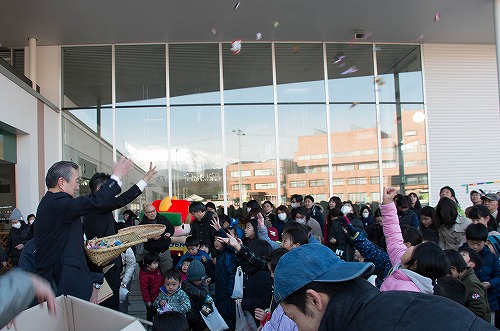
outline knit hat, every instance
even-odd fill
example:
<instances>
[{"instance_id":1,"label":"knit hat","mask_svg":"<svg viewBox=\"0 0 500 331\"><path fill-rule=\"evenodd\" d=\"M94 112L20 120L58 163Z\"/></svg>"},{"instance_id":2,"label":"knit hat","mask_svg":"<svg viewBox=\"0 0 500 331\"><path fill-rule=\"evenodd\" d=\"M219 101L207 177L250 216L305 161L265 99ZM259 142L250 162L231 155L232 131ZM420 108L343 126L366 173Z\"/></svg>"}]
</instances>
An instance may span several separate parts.
<instances>
[{"instance_id":1,"label":"knit hat","mask_svg":"<svg viewBox=\"0 0 500 331\"><path fill-rule=\"evenodd\" d=\"M197 260L193 260L190 264L187 271L187 279L190 281L198 281L202 279L205 275L205 267L201 262Z\"/></svg>"},{"instance_id":2,"label":"knit hat","mask_svg":"<svg viewBox=\"0 0 500 331\"><path fill-rule=\"evenodd\" d=\"M489 236L487 239L492 245L495 251L497 256L500 256L500 236L496 235L492 235L494 236Z\"/></svg>"},{"instance_id":3,"label":"knit hat","mask_svg":"<svg viewBox=\"0 0 500 331\"><path fill-rule=\"evenodd\" d=\"M9 220L15 220L20 221L18 220L23 220L23 217L21 211L17 208L15 208L12 212L10 216Z\"/></svg>"}]
</instances>

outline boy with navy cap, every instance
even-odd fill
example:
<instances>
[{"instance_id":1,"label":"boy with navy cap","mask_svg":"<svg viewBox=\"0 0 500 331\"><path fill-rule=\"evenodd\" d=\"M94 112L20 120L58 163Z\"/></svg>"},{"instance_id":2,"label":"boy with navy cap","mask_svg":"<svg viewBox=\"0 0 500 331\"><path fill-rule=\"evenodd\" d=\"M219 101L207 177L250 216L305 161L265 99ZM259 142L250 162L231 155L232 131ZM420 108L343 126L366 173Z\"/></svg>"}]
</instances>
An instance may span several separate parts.
<instances>
[{"instance_id":1,"label":"boy with navy cap","mask_svg":"<svg viewBox=\"0 0 500 331\"><path fill-rule=\"evenodd\" d=\"M394 291L382 292L360 277L372 271L374 266L370 263L346 262L337 257L328 247L317 244L307 244L296 248L282 256L275 269L274 290L275 299L282 307L286 315L297 323L299 331L334 330L421 330L429 328L455 330L496 330L493 326L479 318L466 308L445 298L416 292Z\"/></svg>"}]
</instances>

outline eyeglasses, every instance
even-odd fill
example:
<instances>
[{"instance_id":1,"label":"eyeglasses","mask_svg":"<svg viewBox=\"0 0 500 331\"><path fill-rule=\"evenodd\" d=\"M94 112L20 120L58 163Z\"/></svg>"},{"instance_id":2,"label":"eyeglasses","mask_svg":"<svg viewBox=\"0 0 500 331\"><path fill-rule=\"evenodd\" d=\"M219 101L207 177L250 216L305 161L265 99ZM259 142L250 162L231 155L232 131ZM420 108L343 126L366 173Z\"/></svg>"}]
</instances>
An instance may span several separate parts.
<instances>
[{"instance_id":1,"label":"eyeglasses","mask_svg":"<svg viewBox=\"0 0 500 331\"><path fill-rule=\"evenodd\" d=\"M145 211L146 214L156 213L156 210L151 210L149 211Z\"/></svg>"}]
</instances>

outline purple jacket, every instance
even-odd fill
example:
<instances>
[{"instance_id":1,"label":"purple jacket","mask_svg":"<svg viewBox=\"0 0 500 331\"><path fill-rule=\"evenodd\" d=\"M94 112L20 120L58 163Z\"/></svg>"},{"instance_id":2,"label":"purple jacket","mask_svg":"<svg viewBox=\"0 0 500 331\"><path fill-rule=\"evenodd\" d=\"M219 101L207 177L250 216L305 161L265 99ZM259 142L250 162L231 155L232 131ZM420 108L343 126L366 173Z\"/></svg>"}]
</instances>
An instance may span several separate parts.
<instances>
[{"instance_id":1,"label":"purple jacket","mask_svg":"<svg viewBox=\"0 0 500 331\"><path fill-rule=\"evenodd\" d=\"M261 330L264 331L298 331L297 326L294 321L289 318L285 315L281 305L278 305L276 309L273 312L270 320L266 322L264 326Z\"/></svg>"},{"instance_id":2,"label":"purple jacket","mask_svg":"<svg viewBox=\"0 0 500 331\"><path fill-rule=\"evenodd\" d=\"M393 270L385 279L380 288L381 291L393 291L391 290L404 291L421 292L429 294L433 294L432 280L408 269L401 269L401 257L406 252L407 248L404 243L395 205L393 202L390 204L380 206L383 219L382 223L387 245L387 251L391 262L393 266Z\"/></svg>"}]
</instances>

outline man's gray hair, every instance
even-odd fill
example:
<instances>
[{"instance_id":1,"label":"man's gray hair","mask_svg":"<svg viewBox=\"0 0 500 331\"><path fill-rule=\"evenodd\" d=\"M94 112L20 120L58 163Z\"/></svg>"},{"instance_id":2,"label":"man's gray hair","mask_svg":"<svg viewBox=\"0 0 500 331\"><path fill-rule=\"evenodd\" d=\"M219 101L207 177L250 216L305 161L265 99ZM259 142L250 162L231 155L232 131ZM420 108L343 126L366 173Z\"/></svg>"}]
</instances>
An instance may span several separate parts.
<instances>
[{"instance_id":1,"label":"man's gray hair","mask_svg":"<svg viewBox=\"0 0 500 331\"><path fill-rule=\"evenodd\" d=\"M45 179L46 185L48 189L53 188L57 186L58 179L61 177L67 181L70 181L71 176L72 172L71 170L72 168L78 171L79 167L77 164L71 161L59 161L54 164L50 167L48 171Z\"/></svg>"}]
</instances>

